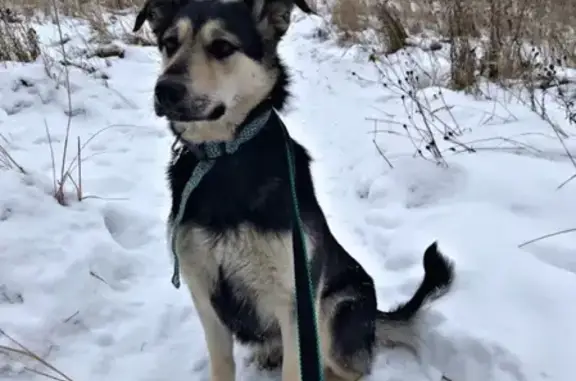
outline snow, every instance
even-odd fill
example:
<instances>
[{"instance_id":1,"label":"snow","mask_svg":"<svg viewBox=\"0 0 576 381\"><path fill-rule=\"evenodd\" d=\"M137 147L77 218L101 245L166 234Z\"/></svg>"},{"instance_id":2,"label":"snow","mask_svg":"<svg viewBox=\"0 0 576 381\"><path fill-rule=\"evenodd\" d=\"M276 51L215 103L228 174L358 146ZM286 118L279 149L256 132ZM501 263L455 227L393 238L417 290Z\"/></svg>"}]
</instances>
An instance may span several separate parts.
<instances>
[{"instance_id":1,"label":"snow","mask_svg":"<svg viewBox=\"0 0 576 381\"><path fill-rule=\"evenodd\" d=\"M502 102L497 90L486 87L493 101L440 88L447 63L441 56L435 61L438 77L426 79L423 91L441 129L461 130L456 145L437 136L446 166L413 154L422 139L405 135L425 126L409 101L403 101L397 89L381 86L376 68L367 62L367 55L355 47L344 50L318 33L320 21L297 14L280 50L294 77L292 105L283 118L294 137L308 148L315 160L313 170L319 199L340 242L374 275L382 310L408 299L422 276L421 257L428 244L437 239L443 252L456 263L457 279L451 292L429 306L421 324L423 362L399 348L381 353L369 381L440 380L442 374L452 381L572 381L576 348L576 274L576 234L564 234L519 247L523 242L549 233L576 227L575 181L557 188L576 171L549 124L520 102ZM90 60L97 69L92 75L70 66L73 114L67 163L74 159L78 135L82 145L82 188L87 198L79 203L70 182L67 187L68 206L60 206L54 198L50 146L54 149L58 176L67 122L68 101L61 69L43 62L0 66L0 129L2 145L28 173L0 168L0 328L76 381L132 379L146 381L173 379L208 380L208 361L201 327L186 289L175 290L170 283L171 261L167 248L164 223L169 201L164 174L172 139L163 121L154 115L150 99L160 60L154 47L127 46L124 59ZM49 370L29 360L0 354L0 379L31 380L44 379L27 369ZM237 347L238 381L279 379L279 373L260 372L245 364L246 350ZM80 46L87 26L77 21L68 23L65 32L73 38L66 46ZM47 24L38 28L43 42L52 44L51 56L58 56L56 28ZM571 130L563 108L547 103L548 116L565 131ZM398 72L417 67L399 52L389 62ZM567 138L566 148L576 153L576 141ZM431 66L423 61L418 70L429 70ZM463 145L472 146L476 152L463 152ZM5 336L0 344L14 346ZM414 58L425 55L414 47Z\"/></svg>"}]
</instances>

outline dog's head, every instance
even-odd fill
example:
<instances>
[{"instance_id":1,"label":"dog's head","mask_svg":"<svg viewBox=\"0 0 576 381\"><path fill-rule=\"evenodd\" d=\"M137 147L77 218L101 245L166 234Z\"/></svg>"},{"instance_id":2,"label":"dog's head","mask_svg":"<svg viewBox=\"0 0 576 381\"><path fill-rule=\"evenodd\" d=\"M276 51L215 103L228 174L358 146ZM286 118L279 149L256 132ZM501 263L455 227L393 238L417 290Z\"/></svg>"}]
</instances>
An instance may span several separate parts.
<instances>
[{"instance_id":1,"label":"dog's head","mask_svg":"<svg viewBox=\"0 0 576 381\"><path fill-rule=\"evenodd\" d=\"M294 5L309 13L310 9L303 0L148 0L138 15L134 27L137 32L147 20L154 33L163 59L163 66L155 87L155 110L158 116L164 116L181 130L204 127L213 130L203 140L228 138L245 116L271 93L277 81L281 69L277 54L278 43L289 27L291 11Z\"/></svg>"}]
</instances>

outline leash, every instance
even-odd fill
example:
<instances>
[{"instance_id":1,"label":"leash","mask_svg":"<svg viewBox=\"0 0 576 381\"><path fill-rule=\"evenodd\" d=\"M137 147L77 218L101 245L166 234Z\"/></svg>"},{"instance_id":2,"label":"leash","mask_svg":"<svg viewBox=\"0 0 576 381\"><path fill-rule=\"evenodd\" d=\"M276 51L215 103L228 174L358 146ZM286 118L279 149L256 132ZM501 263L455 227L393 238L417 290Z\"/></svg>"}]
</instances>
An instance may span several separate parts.
<instances>
[{"instance_id":1,"label":"leash","mask_svg":"<svg viewBox=\"0 0 576 381\"><path fill-rule=\"evenodd\" d=\"M320 353L316 314L314 308L314 300L312 279L308 262L304 231L300 215L296 184L296 170L294 160L293 143L285 125L278 116L284 136L289 173L289 178L291 191L293 220L292 237L294 256L294 269L297 311L297 322L301 381L323 381L324 378ZM301 324L303 322L310 324Z\"/></svg>"},{"instance_id":2,"label":"leash","mask_svg":"<svg viewBox=\"0 0 576 381\"><path fill-rule=\"evenodd\" d=\"M174 270L172 278L172 283L177 290L180 286L180 268L179 261L176 251L176 237L175 230L181 223L188 200L192 192L213 166L216 159L224 154L232 154L243 144L255 136L267 123L272 113L276 115L284 136L286 156L288 166L293 220L292 233L292 240L294 255L294 265L297 323L299 350L299 361L301 381L324 381L317 326L316 314L314 308L314 294L308 259L303 225L301 220L296 185L296 170L293 143L285 125L275 111L269 109L245 126L237 139L224 144L211 142L205 144L204 150L205 156L196 166L183 191L178 211L173 222L171 234L171 247L174 259ZM190 147L194 151L198 151L197 147ZM188 146L187 142L181 139L184 144Z\"/></svg>"}]
</instances>

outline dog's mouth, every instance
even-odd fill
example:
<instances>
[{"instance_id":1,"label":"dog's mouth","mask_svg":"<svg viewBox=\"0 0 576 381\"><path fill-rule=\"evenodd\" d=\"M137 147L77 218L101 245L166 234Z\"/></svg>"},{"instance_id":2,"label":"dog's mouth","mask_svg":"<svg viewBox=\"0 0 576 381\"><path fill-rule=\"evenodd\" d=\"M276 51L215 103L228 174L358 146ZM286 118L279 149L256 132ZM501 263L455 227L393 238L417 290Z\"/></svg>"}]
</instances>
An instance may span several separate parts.
<instances>
[{"instance_id":1,"label":"dog's mouth","mask_svg":"<svg viewBox=\"0 0 576 381\"><path fill-rule=\"evenodd\" d=\"M166 117L169 121L176 122L190 122L211 121L215 121L221 118L226 113L226 107L222 104L220 104L215 107L209 112L197 112L192 108L188 107L172 106L168 107L161 105L158 101L154 101L154 106L155 112L158 117Z\"/></svg>"},{"instance_id":2,"label":"dog's mouth","mask_svg":"<svg viewBox=\"0 0 576 381\"><path fill-rule=\"evenodd\" d=\"M221 104L217 106L209 113L207 121L208 120L217 120L219 119L225 114L226 110L225 106Z\"/></svg>"}]
</instances>

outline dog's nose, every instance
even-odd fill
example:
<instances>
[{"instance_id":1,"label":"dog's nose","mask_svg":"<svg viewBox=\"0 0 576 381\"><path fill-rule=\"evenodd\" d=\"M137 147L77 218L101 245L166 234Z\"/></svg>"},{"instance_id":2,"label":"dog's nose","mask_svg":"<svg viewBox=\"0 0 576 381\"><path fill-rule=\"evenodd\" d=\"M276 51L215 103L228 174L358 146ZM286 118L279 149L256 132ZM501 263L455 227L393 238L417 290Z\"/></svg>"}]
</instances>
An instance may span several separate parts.
<instances>
[{"instance_id":1,"label":"dog's nose","mask_svg":"<svg viewBox=\"0 0 576 381\"><path fill-rule=\"evenodd\" d=\"M177 81L169 79L163 79L158 82L155 87L155 98L157 105L164 109L168 108L172 108L177 105L183 100L186 95L186 86Z\"/></svg>"}]
</instances>

